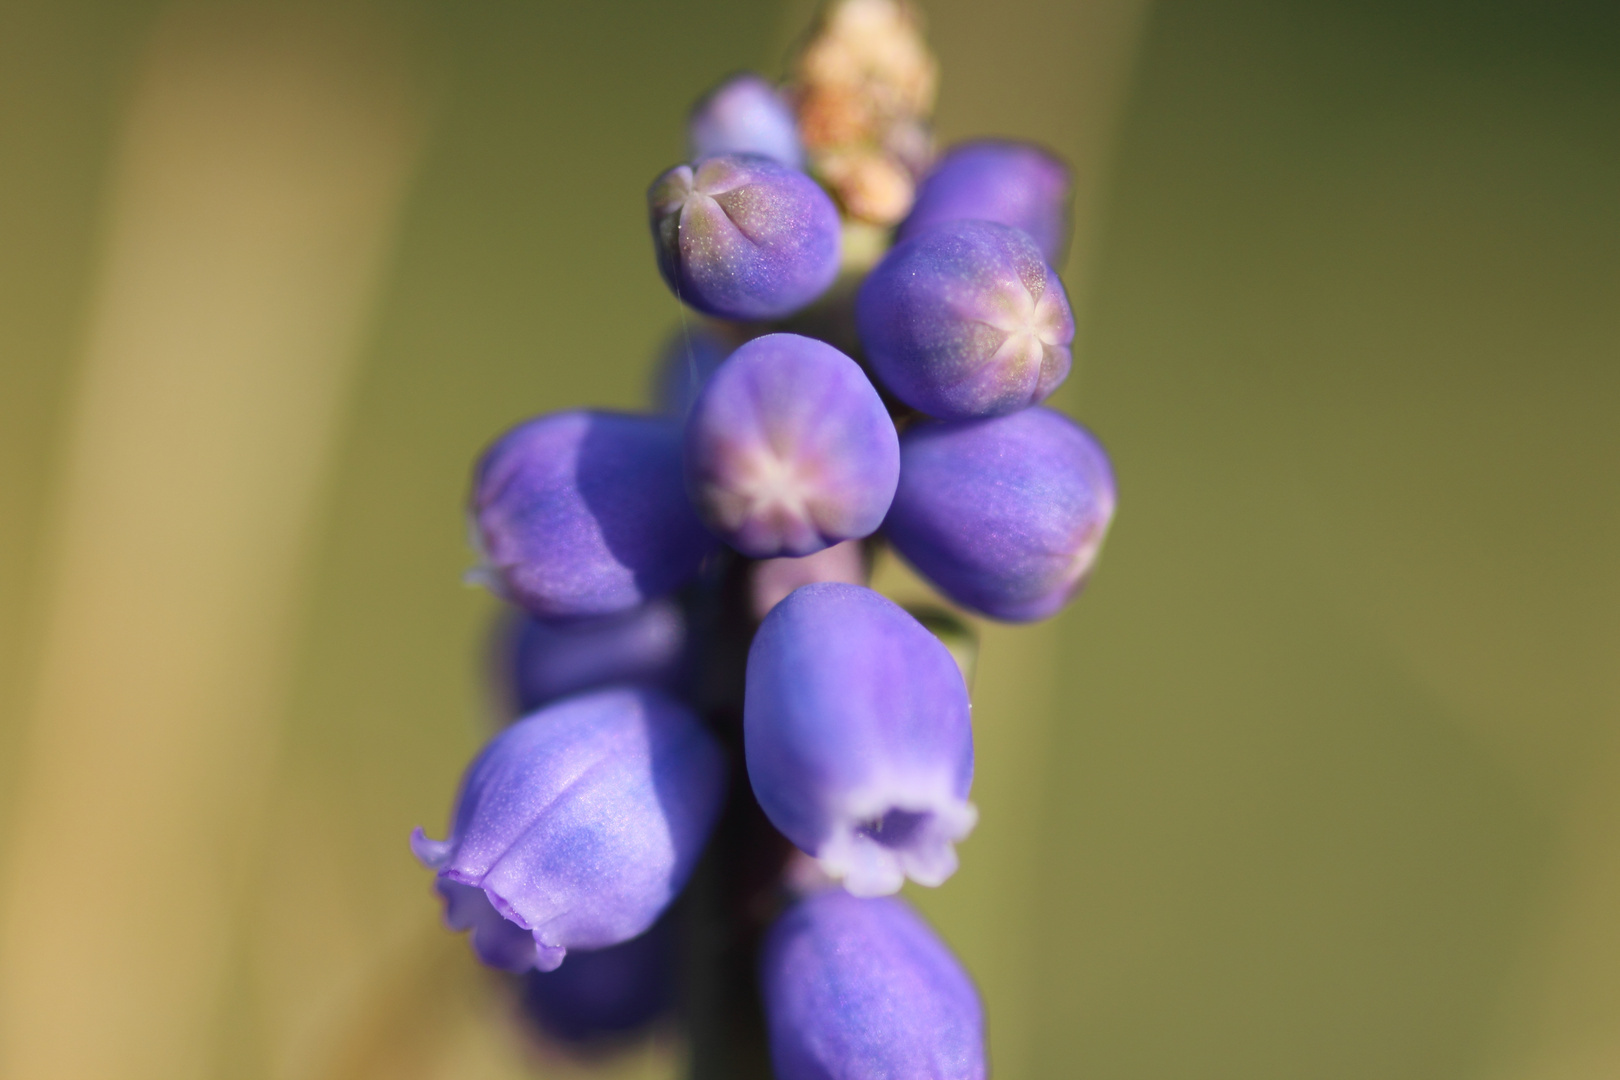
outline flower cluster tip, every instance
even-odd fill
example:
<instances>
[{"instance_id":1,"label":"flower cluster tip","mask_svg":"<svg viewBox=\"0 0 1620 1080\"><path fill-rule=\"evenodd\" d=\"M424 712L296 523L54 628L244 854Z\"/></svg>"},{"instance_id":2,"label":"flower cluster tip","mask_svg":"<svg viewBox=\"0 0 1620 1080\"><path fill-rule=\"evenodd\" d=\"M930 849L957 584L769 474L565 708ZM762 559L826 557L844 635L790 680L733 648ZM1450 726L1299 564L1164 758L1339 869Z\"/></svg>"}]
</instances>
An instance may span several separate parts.
<instances>
[{"instance_id":1,"label":"flower cluster tip","mask_svg":"<svg viewBox=\"0 0 1620 1080\"><path fill-rule=\"evenodd\" d=\"M1057 266L1068 240L1071 173L1046 149L1009 140L978 140L935 153L930 123L939 70L906 0L836 0L823 9L781 86L749 72L727 78L697 102L687 121L691 157L656 178L646 196L655 267L696 321L672 338L656 367L651 412L566 411L525 421L494 441L475 467L469 513L482 581L516 612L502 620L493 670L507 723L468 768L444 841L413 834L412 851L434 874L449 926L469 932L476 955L493 968L526 973L525 1008L553 1038L578 1039L636 1028L670 1008L676 955L674 903L695 873L712 881L681 919L732 919L730 935L754 951L773 1068L779 1080L852 1080L873 1076L983 1080L983 1012L970 979L946 947L896 893L906 881L938 887L957 870L957 846L974 828L970 623L952 612L912 613L868 587L874 553L888 544L961 611L1010 622L1050 617L1088 580L1116 506L1113 472L1100 443L1080 425L1042 404L1069 374L1075 323Z\"/></svg>"}]
</instances>

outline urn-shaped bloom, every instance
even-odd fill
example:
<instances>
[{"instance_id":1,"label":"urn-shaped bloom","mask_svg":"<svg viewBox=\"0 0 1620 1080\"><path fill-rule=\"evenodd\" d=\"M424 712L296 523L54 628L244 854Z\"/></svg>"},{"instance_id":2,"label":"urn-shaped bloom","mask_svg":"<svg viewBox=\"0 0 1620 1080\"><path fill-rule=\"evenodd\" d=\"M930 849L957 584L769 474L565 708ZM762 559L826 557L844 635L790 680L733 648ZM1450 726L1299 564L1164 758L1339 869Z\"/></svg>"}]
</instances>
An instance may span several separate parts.
<instances>
[{"instance_id":1,"label":"urn-shaped bloom","mask_svg":"<svg viewBox=\"0 0 1620 1080\"><path fill-rule=\"evenodd\" d=\"M856 308L860 337L877 377L903 402L929 415L947 419L1006 414L1040 402L1060 385L1070 370L1074 323L1064 288L1032 239L1017 229L984 221L956 221L934 225L893 248L860 286Z\"/></svg>"},{"instance_id":2,"label":"urn-shaped bloom","mask_svg":"<svg viewBox=\"0 0 1620 1080\"><path fill-rule=\"evenodd\" d=\"M694 574L715 543L692 510L682 488L680 423L677 419L579 411L548 415L520 425L499 439L485 454L476 472L470 510L485 564L480 573L495 590L544 619L592 616L624 611L677 588Z\"/></svg>"},{"instance_id":3,"label":"urn-shaped bloom","mask_svg":"<svg viewBox=\"0 0 1620 1080\"><path fill-rule=\"evenodd\" d=\"M958 145L944 154L920 186L910 214L898 229L897 239L905 240L940 222L972 219L985 220L1019 229L1034 239L1048 264L1057 264L1067 246L1070 230L1071 177L1068 167L1056 156L1034 144L1005 140L978 140Z\"/></svg>"},{"instance_id":4,"label":"urn-shaped bloom","mask_svg":"<svg viewBox=\"0 0 1620 1080\"><path fill-rule=\"evenodd\" d=\"M744 719L747 770L757 801L775 826L856 896L895 893L907 876L923 885L939 885L957 869L954 844L972 830L977 814L967 799L974 766L968 695L960 670L946 647L900 607L864 586L828 582L798 588L769 612L755 637L747 660Z\"/></svg>"},{"instance_id":5,"label":"urn-shaped bloom","mask_svg":"<svg viewBox=\"0 0 1620 1080\"><path fill-rule=\"evenodd\" d=\"M603 949L570 953L567 963L552 972L530 971L523 977L522 1000L524 1013L546 1036L572 1044L623 1034L649 1024L674 1003L676 946L669 917L661 919L649 931L629 941Z\"/></svg>"},{"instance_id":6,"label":"urn-shaped bloom","mask_svg":"<svg viewBox=\"0 0 1620 1080\"><path fill-rule=\"evenodd\" d=\"M717 816L725 782L721 747L690 711L654 690L616 688L577 695L536 712L500 733L468 768L447 840L429 841L419 828L412 836L413 851L437 875L451 927L474 930L474 945L484 960L509 970L557 968L570 948L597 949L627 941L647 930L684 884ZM521 933L493 921L497 914Z\"/></svg>"},{"instance_id":7,"label":"urn-shaped bloom","mask_svg":"<svg viewBox=\"0 0 1620 1080\"><path fill-rule=\"evenodd\" d=\"M685 676L689 658L686 614L672 598L664 597L616 615L566 620L545 620L524 616L511 621L501 644L498 677L508 689L507 695L520 716L568 694L613 684L651 685L675 692Z\"/></svg>"},{"instance_id":8,"label":"urn-shaped bloom","mask_svg":"<svg viewBox=\"0 0 1620 1080\"><path fill-rule=\"evenodd\" d=\"M781 916L768 932L762 956L761 977L772 1060L777 1080L983 1080L986 1074L983 1015L977 992L962 966L922 919L898 898L859 899L836 889L809 895Z\"/></svg>"},{"instance_id":9,"label":"urn-shaped bloom","mask_svg":"<svg viewBox=\"0 0 1620 1080\"><path fill-rule=\"evenodd\" d=\"M756 320L786 316L812 302L832 284L839 266L840 221L830 197L807 175L762 156L723 155L672 168L653 183L648 193L650 221L660 272L680 300L700 311L727 319Z\"/></svg>"},{"instance_id":10,"label":"urn-shaped bloom","mask_svg":"<svg viewBox=\"0 0 1620 1080\"><path fill-rule=\"evenodd\" d=\"M1001 620L1028 621L1053 615L1084 583L1097 557L1115 508L1115 483L1106 453L1091 434L1063 415L1042 406L999 418L915 425L902 438L902 479L884 531L901 555L956 602Z\"/></svg>"},{"instance_id":11,"label":"urn-shaped bloom","mask_svg":"<svg viewBox=\"0 0 1620 1080\"><path fill-rule=\"evenodd\" d=\"M896 431L875 389L855 362L824 342L791 334L770 334L741 346L711 376L688 415L685 442L686 485L695 505L710 529L742 553L755 558L808 555L840 541L867 536L881 525L898 482L899 455Z\"/></svg>"},{"instance_id":12,"label":"urn-shaped bloom","mask_svg":"<svg viewBox=\"0 0 1620 1080\"><path fill-rule=\"evenodd\" d=\"M803 150L792 110L781 94L766 80L752 73L742 73L729 78L705 95L693 108L688 125L689 146L694 160L725 154L749 154L765 157L794 169L803 168Z\"/></svg>"}]
</instances>

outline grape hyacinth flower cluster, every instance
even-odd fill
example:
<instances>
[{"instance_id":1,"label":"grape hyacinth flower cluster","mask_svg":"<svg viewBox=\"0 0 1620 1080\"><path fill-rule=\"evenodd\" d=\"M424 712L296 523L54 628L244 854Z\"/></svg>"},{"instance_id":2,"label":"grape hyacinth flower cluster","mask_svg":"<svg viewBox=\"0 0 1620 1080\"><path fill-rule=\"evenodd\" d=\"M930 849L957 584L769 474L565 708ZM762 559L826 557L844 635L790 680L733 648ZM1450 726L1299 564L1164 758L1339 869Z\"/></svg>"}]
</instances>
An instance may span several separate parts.
<instances>
[{"instance_id":1,"label":"grape hyacinth flower cluster","mask_svg":"<svg viewBox=\"0 0 1620 1080\"><path fill-rule=\"evenodd\" d=\"M1074 320L1054 263L1066 244L1070 174L1048 151L1011 141L976 141L935 154L928 126L937 71L905 0L834 0L803 44L784 87L747 73L727 79L694 106L688 133L692 156L652 182L647 207L656 268L689 315L658 365L654 409L640 416L580 409L526 420L495 440L475 467L469 509L480 580L516 610L501 623L494 676L510 720L468 767L443 841L415 832L410 846L434 875L446 918L488 966L521 975L524 1009L553 1041L594 1040L677 1014L697 1076L774 1076L781 1080L979 1080L987 1073L981 1005L971 980L941 940L896 894L904 883L943 885L976 821L969 690L940 611L909 611L867 586L873 557L887 544L962 611L1011 622L1048 618L1087 580L1115 509L1107 455L1087 430L1042 403L1068 375Z\"/></svg>"}]
</instances>

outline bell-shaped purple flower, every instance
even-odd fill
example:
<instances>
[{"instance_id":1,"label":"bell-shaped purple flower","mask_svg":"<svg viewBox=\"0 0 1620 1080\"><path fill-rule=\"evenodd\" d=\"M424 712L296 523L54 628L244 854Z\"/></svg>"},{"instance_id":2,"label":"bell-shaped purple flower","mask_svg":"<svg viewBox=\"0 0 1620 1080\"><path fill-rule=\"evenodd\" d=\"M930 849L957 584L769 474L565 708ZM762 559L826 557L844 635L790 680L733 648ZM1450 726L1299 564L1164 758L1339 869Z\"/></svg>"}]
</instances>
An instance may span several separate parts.
<instances>
[{"instance_id":1,"label":"bell-shaped purple flower","mask_svg":"<svg viewBox=\"0 0 1620 1080\"><path fill-rule=\"evenodd\" d=\"M1006 414L1040 402L1060 385L1070 370L1074 323L1064 288L1034 242L1018 229L983 221L956 221L934 225L893 248L866 279L857 294L856 312L860 336L875 375L903 402L929 415L949 419Z\"/></svg>"},{"instance_id":2,"label":"bell-shaped purple flower","mask_svg":"<svg viewBox=\"0 0 1620 1080\"><path fill-rule=\"evenodd\" d=\"M677 588L694 575L715 544L686 500L682 481L680 423L674 419L577 410L549 415L521 424L502 437L485 454L475 473L470 512L485 565L477 572L494 590L543 618L594 616L624 611Z\"/></svg>"},{"instance_id":3,"label":"bell-shaped purple flower","mask_svg":"<svg viewBox=\"0 0 1620 1080\"><path fill-rule=\"evenodd\" d=\"M832 284L839 268L840 220L831 198L807 175L761 156L722 155L675 167L656 180L648 191L650 222L660 271L680 300L700 311L726 319L757 320L786 316L812 302Z\"/></svg>"},{"instance_id":4,"label":"bell-shaped purple flower","mask_svg":"<svg viewBox=\"0 0 1620 1080\"><path fill-rule=\"evenodd\" d=\"M792 169L803 169L803 150L792 110L777 89L757 74L743 73L729 78L707 94L695 105L689 118L688 131L691 154L694 160L725 154L749 154L769 158Z\"/></svg>"},{"instance_id":5,"label":"bell-shaped purple flower","mask_svg":"<svg viewBox=\"0 0 1620 1080\"><path fill-rule=\"evenodd\" d=\"M519 716L568 694L613 684L649 685L675 692L686 673L689 659L686 615L679 604L666 596L620 614L571 620L540 620L526 615L513 620L504 640L499 677L508 688Z\"/></svg>"},{"instance_id":6,"label":"bell-shaped purple flower","mask_svg":"<svg viewBox=\"0 0 1620 1080\"><path fill-rule=\"evenodd\" d=\"M617 1036L648 1025L672 1006L674 995L675 944L670 918L661 918L649 931L629 941L600 950L571 952L567 963L552 972L530 971L523 978L522 1001L524 1013L548 1036L570 1044Z\"/></svg>"},{"instance_id":7,"label":"bell-shaped purple flower","mask_svg":"<svg viewBox=\"0 0 1620 1080\"><path fill-rule=\"evenodd\" d=\"M825 342L794 334L770 334L744 344L710 377L688 416L685 439L686 488L703 519L715 533L743 554L756 558L807 555L843 540L867 536L881 525L898 482L899 455L896 431L875 389L855 362Z\"/></svg>"},{"instance_id":8,"label":"bell-shaped purple flower","mask_svg":"<svg viewBox=\"0 0 1620 1080\"><path fill-rule=\"evenodd\" d=\"M916 425L902 439L902 478L884 531L899 553L954 601L1003 621L1030 621L1050 616L1082 587L1095 561L1115 509L1115 483L1107 455L1094 437L1067 417L1043 407L992 419Z\"/></svg>"},{"instance_id":9,"label":"bell-shaped purple flower","mask_svg":"<svg viewBox=\"0 0 1620 1080\"><path fill-rule=\"evenodd\" d=\"M735 343L713 328L699 325L688 328L684 326L667 340L655 363L653 393L654 406L664 415L684 419L708 378L735 348Z\"/></svg>"},{"instance_id":10,"label":"bell-shaped purple flower","mask_svg":"<svg viewBox=\"0 0 1620 1080\"><path fill-rule=\"evenodd\" d=\"M971 832L977 813L967 799L974 767L968 696L961 672L946 647L900 607L866 587L840 583L819 583L798 588L767 615L753 641L747 661L744 720L747 770L757 801L775 826L856 896L884 895L898 890L906 877L925 885L939 885L957 869L954 843Z\"/></svg>"},{"instance_id":11,"label":"bell-shaped purple flower","mask_svg":"<svg viewBox=\"0 0 1620 1080\"><path fill-rule=\"evenodd\" d=\"M685 883L715 821L724 791L722 748L689 710L653 690L616 688L573 696L529 716L500 733L468 768L448 839L433 842L417 828L410 841L418 859L436 872L450 926L474 931L474 947L486 962L511 970L557 968L570 948L597 949L627 941L648 929ZM495 921L496 916L517 927L530 941Z\"/></svg>"},{"instance_id":12,"label":"bell-shaped purple flower","mask_svg":"<svg viewBox=\"0 0 1620 1080\"><path fill-rule=\"evenodd\" d=\"M1058 264L1069 240L1072 181L1068 166L1053 154L1033 144L1009 140L986 139L959 144L945 153L919 187L912 211L897 231L897 239L903 241L940 222L973 219L990 221L1022 230L1036 242L1048 264Z\"/></svg>"},{"instance_id":13,"label":"bell-shaped purple flower","mask_svg":"<svg viewBox=\"0 0 1620 1080\"><path fill-rule=\"evenodd\" d=\"M836 889L809 895L781 916L768 932L762 955L761 978L774 1072L778 1080L983 1080L987 1072L982 1005L971 979L947 947L909 906L897 898L860 899Z\"/></svg>"}]
</instances>

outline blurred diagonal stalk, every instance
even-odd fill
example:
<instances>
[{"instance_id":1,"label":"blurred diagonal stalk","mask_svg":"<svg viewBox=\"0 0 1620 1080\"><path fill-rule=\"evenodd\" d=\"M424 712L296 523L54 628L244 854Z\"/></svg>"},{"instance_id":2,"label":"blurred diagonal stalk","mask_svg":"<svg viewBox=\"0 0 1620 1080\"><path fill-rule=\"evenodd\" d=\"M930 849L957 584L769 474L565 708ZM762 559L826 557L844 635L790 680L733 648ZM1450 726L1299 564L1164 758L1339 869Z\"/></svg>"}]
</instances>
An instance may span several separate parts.
<instances>
[{"instance_id":1,"label":"blurred diagonal stalk","mask_svg":"<svg viewBox=\"0 0 1620 1080\"><path fill-rule=\"evenodd\" d=\"M166 13L141 64L110 186L108 220L48 539L50 573L28 747L16 808L17 833L0 896L0 1075L37 1078L208 1076L235 903L268 776L310 536L366 318L422 127L394 38L359 16L189 5Z\"/></svg>"}]
</instances>

